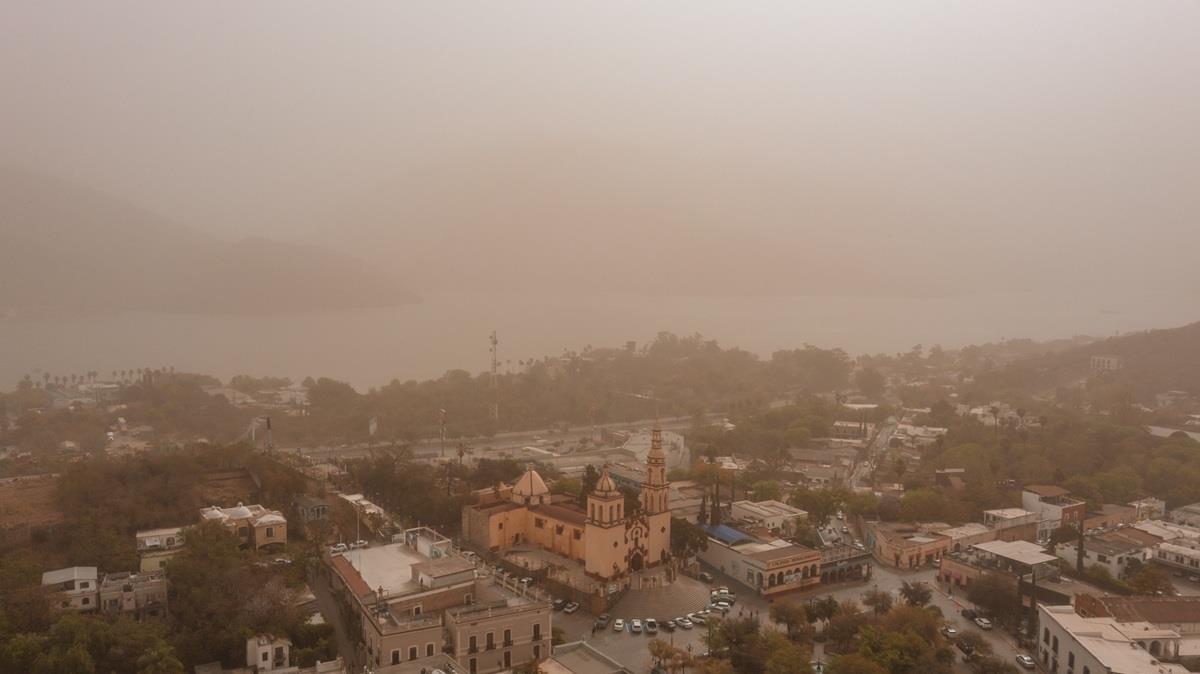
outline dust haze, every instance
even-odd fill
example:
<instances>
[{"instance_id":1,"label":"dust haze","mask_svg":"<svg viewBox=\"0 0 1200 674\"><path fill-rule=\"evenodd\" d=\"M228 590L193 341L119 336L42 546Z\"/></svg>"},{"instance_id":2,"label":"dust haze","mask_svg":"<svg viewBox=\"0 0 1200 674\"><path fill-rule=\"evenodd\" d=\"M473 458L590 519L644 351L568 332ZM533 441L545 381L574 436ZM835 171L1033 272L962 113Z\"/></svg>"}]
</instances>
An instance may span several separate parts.
<instances>
[{"instance_id":1,"label":"dust haze","mask_svg":"<svg viewBox=\"0 0 1200 674\"><path fill-rule=\"evenodd\" d=\"M1168 293L1197 286L1200 149L1200 45L1193 36L1200 9L1195 3L824 3L502 3L379 3L334 9L315 3L8 2L0 11L0 81L6 94L2 163L95 190L187 227L230 241L260 236L353 254L420 294L446 290L545 289L653 294L939 296L992 290ZM21 227L10 211L5 229Z\"/></svg>"}]
</instances>

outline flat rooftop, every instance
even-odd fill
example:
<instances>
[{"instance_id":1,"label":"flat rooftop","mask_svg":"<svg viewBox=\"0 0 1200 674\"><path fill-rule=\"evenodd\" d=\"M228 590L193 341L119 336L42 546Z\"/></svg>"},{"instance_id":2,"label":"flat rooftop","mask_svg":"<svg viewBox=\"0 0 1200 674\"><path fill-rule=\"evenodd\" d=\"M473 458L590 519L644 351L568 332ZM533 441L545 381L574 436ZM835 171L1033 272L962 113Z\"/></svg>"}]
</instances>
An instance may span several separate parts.
<instances>
[{"instance_id":1,"label":"flat rooftop","mask_svg":"<svg viewBox=\"0 0 1200 674\"><path fill-rule=\"evenodd\" d=\"M359 574L368 587L374 592L383 587L383 594L389 596L421 589L419 583L412 579L412 566L432 561L401 543L394 543L386 545L347 551L341 555Z\"/></svg>"},{"instance_id":2,"label":"flat rooftop","mask_svg":"<svg viewBox=\"0 0 1200 674\"><path fill-rule=\"evenodd\" d=\"M1057 557L1047 554L1041 546L1026 541L1019 540L1015 541L992 541L976 544L971 547L983 552L1031 566L1044 563L1057 562Z\"/></svg>"}]
</instances>

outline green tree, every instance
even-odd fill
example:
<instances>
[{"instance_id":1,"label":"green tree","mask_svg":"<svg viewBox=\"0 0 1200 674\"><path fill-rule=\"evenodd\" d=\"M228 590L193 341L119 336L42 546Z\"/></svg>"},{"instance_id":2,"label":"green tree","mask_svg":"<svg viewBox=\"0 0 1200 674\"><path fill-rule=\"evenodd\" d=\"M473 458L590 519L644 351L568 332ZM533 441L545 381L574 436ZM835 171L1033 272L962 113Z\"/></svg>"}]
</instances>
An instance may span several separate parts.
<instances>
[{"instance_id":1,"label":"green tree","mask_svg":"<svg viewBox=\"0 0 1200 674\"><path fill-rule=\"evenodd\" d=\"M778 481L770 480L764 480L753 483L751 489L755 501L766 500L778 500L782 498L783 494L782 487Z\"/></svg>"},{"instance_id":2,"label":"green tree","mask_svg":"<svg viewBox=\"0 0 1200 674\"><path fill-rule=\"evenodd\" d=\"M886 613L891 610L894 603L894 598L890 593L882 590L874 589L870 589L863 593L862 603L873 611L876 616Z\"/></svg>"},{"instance_id":3,"label":"green tree","mask_svg":"<svg viewBox=\"0 0 1200 674\"><path fill-rule=\"evenodd\" d=\"M931 601L932 597L932 589L927 583L920 581L910 582L904 581L899 591L906 603L911 606L923 606Z\"/></svg>"},{"instance_id":4,"label":"green tree","mask_svg":"<svg viewBox=\"0 0 1200 674\"><path fill-rule=\"evenodd\" d=\"M799 488L792 493L791 504L806 511L810 522L819 527L825 527L831 518L836 514L841 507L843 501L841 493L833 490L818 490Z\"/></svg>"},{"instance_id":5,"label":"green tree","mask_svg":"<svg viewBox=\"0 0 1200 674\"><path fill-rule=\"evenodd\" d=\"M835 658L831 661L825 671L829 674L889 674L888 670L870 658L854 653L849 653Z\"/></svg>"},{"instance_id":6,"label":"green tree","mask_svg":"<svg viewBox=\"0 0 1200 674\"><path fill-rule=\"evenodd\" d=\"M868 367L859 371L855 377L855 383L861 393L868 398L873 399L878 399L883 395L886 384L884 377L874 368Z\"/></svg>"},{"instance_id":7,"label":"green tree","mask_svg":"<svg viewBox=\"0 0 1200 674\"><path fill-rule=\"evenodd\" d=\"M983 609L999 622L1006 624L1012 624L1020 614L1021 608L1020 599L1018 595L1015 581L1007 577L992 573L985 573L970 584L967 595L968 600Z\"/></svg>"},{"instance_id":8,"label":"green tree","mask_svg":"<svg viewBox=\"0 0 1200 674\"><path fill-rule=\"evenodd\" d=\"M671 541L671 553L676 559L686 560L707 549L708 537L704 530L684 519L672 517L670 533Z\"/></svg>"},{"instance_id":9,"label":"green tree","mask_svg":"<svg viewBox=\"0 0 1200 674\"><path fill-rule=\"evenodd\" d=\"M777 601L770 606L769 614L772 621L784 625L787 631L788 638L794 640L809 626L808 614L803 605L797 603L782 601Z\"/></svg>"}]
</instances>

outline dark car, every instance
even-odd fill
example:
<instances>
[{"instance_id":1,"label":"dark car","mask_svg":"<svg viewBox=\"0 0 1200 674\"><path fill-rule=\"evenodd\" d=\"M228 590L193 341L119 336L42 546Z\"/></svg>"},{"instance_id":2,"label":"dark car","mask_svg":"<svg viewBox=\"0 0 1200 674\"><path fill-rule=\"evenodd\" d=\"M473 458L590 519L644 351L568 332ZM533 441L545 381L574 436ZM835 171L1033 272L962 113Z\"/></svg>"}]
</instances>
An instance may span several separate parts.
<instances>
[{"instance_id":1,"label":"dark car","mask_svg":"<svg viewBox=\"0 0 1200 674\"><path fill-rule=\"evenodd\" d=\"M607 627L609 622L610 616L607 614L602 614L597 618L595 623L596 627L602 629Z\"/></svg>"},{"instance_id":2,"label":"dark car","mask_svg":"<svg viewBox=\"0 0 1200 674\"><path fill-rule=\"evenodd\" d=\"M566 604L566 601L562 599L555 599L552 603L552 609L555 611L559 611L563 609Z\"/></svg>"},{"instance_id":3,"label":"dark car","mask_svg":"<svg viewBox=\"0 0 1200 674\"><path fill-rule=\"evenodd\" d=\"M953 644L966 656L969 657L973 655L974 651L974 647L969 643L960 639Z\"/></svg>"},{"instance_id":4,"label":"dark car","mask_svg":"<svg viewBox=\"0 0 1200 674\"><path fill-rule=\"evenodd\" d=\"M974 621L979 616L977 612L972 609L962 609L961 615L968 620Z\"/></svg>"}]
</instances>

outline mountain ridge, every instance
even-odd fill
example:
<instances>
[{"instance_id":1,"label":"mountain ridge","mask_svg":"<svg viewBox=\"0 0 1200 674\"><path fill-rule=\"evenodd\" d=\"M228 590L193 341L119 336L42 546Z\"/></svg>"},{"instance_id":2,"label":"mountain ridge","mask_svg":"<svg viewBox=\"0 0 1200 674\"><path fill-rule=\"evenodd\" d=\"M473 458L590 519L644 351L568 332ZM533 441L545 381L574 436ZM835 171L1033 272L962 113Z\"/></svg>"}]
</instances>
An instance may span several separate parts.
<instances>
[{"instance_id":1,"label":"mountain ridge","mask_svg":"<svg viewBox=\"0 0 1200 674\"><path fill-rule=\"evenodd\" d=\"M234 242L211 237L107 194L66 181L9 168L0 168L0 291L0 307L10 312L47 311L118 311L141 310L181 313L260 313L316 311L390 306L414 302L417 298L380 269L352 256L315 245L249 237Z\"/></svg>"}]
</instances>

